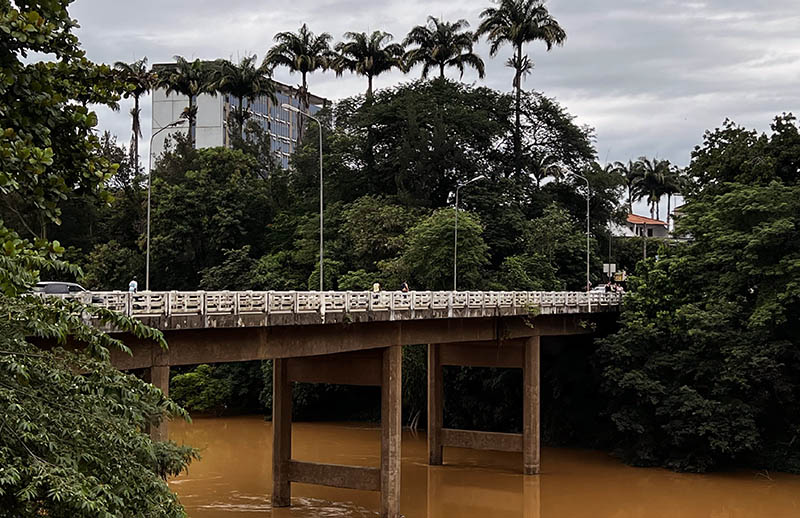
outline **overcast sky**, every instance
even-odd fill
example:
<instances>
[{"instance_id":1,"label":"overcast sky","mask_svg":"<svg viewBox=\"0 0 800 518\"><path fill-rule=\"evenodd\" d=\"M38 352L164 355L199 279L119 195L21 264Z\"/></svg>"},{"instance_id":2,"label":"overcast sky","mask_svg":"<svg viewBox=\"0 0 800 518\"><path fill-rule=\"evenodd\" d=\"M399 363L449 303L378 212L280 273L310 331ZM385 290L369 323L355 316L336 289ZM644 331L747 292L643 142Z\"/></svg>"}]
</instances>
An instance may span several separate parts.
<instances>
[{"instance_id":1,"label":"overcast sky","mask_svg":"<svg viewBox=\"0 0 800 518\"><path fill-rule=\"evenodd\" d=\"M703 132L730 118L742 125L766 131L773 116L784 111L798 111L800 62L800 0L551 0L546 5L568 34L566 44L547 53L541 43L525 47L536 68L523 84L558 99L582 123L596 128L599 161L627 160L642 155L666 158L680 165L687 165L692 148L701 141ZM176 53L188 58L235 58L254 53L261 59L278 31L295 30L305 21L313 32L329 32L338 41L346 31L385 30L401 40L412 26L423 23L430 14L450 20L464 18L477 28L480 12L491 0L430 1L412 0L293 0L288 2L248 0L137 0L135 8L119 0L76 0L70 14L80 22L79 35L90 59L100 62L131 61L146 56L151 63L170 61ZM333 100L365 91L367 79L348 75L338 78L332 73L315 73L309 78L311 92ZM487 77L482 80L468 70L463 81L510 91L513 71L503 66L511 51L507 46L493 59L483 41L475 49L486 60ZM127 103L119 113L100 111L100 125L127 141L130 134ZM418 77L417 68L406 76L395 72L376 79L377 88ZM278 68L276 79L296 86L300 77ZM143 128L150 129L150 99L143 102Z\"/></svg>"}]
</instances>

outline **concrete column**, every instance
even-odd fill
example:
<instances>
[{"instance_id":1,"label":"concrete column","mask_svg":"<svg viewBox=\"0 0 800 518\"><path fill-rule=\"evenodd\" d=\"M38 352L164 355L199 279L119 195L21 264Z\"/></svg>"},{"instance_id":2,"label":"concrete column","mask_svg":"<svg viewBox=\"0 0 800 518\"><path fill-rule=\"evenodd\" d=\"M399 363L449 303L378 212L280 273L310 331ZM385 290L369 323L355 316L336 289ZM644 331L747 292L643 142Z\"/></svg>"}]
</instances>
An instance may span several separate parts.
<instances>
[{"instance_id":1,"label":"concrete column","mask_svg":"<svg viewBox=\"0 0 800 518\"><path fill-rule=\"evenodd\" d=\"M523 382L523 454L524 474L538 474L540 470L540 336L533 336L526 341L524 349Z\"/></svg>"},{"instance_id":2,"label":"concrete column","mask_svg":"<svg viewBox=\"0 0 800 518\"><path fill-rule=\"evenodd\" d=\"M286 507L290 505L291 491L289 477L289 462L291 458L291 428L292 406L292 389L288 374L288 359L273 359L273 415L272 419L273 433L273 482L272 507Z\"/></svg>"},{"instance_id":3,"label":"concrete column","mask_svg":"<svg viewBox=\"0 0 800 518\"><path fill-rule=\"evenodd\" d=\"M160 389L164 393L165 397L169 397L169 379L170 367L167 365L157 365L145 370L145 380ZM166 417L159 425L151 425L149 431L152 440L157 441L168 441L168 422Z\"/></svg>"},{"instance_id":4,"label":"concrete column","mask_svg":"<svg viewBox=\"0 0 800 518\"><path fill-rule=\"evenodd\" d=\"M427 374L428 386L427 394L428 398L427 431L428 452L430 465L441 465L443 461L442 430L443 422L443 381L440 348L437 344L428 344L428 370Z\"/></svg>"},{"instance_id":5,"label":"concrete column","mask_svg":"<svg viewBox=\"0 0 800 518\"><path fill-rule=\"evenodd\" d=\"M381 518L400 518L401 461L402 377L402 346L391 346L383 350L381 396Z\"/></svg>"}]
</instances>

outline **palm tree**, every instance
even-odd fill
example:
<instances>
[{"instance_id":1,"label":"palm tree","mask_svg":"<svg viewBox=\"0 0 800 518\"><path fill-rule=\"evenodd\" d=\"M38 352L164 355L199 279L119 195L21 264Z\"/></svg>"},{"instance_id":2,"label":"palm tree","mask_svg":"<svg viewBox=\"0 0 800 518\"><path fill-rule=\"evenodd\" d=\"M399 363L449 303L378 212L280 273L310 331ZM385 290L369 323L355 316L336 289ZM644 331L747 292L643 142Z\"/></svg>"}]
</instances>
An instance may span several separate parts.
<instances>
[{"instance_id":1,"label":"palm tree","mask_svg":"<svg viewBox=\"0 0 800 518\"><path fill-rule=\"evenodd\" d=\"M644 157L640 157L639 162L641 170L641 176L638 183L639 187L640 198L646 196L650 205L651 218L660 219L659 202L662 195L666 177L670 174L671 167L668 160L650 159Z\"/></svg>"},{"instance_id":2,"label":"palm tree","mask_svg":"<svg viewBox=\"0 0 800 518\"><path fill-rule=\"evenodd\" d=\"M196 98L203 93L216 94L213 85L212 71L206 63L198 59L191 62L180 56L175 56L176 63L166 71L163 76L159 75L157 82L159 86L166 89L166 94L177 93L188 97L188 106L184 111L183 115L189 122L189 131L192 147L196 147L196 117L197 113Z\"/></svg>"},{"instance_id":3,"label":"palm tree","mask_svg":"<svg viewBox=\"0 0 800 518\"><path fill-rule=\"evenodd\" d=\"M638 161L629 160L627 164L619 161L615 162L614 167L615 171L623 176L624 178L627 191L627 201L629 210L629 214L633 214L633 210L632 205L634 201L640 199L639 192L639 182L642 175L641 163Z\"/></svg>"},{"instance_id":4,"label":"palm tree","mask_svg":"<svg viewBox=\"0 0 800 518\"><path fill-rule=\"evenodd\" d=\"M394 38L391 34L380 31L375 31L370 35L364 32L347 32L343 36L350 41L338 43L335 48L339 55L334 66L338 75L347 70L367 77L368 85L366 96L368 103L373 98L373 78L394 68L404 69L403 59L404 48L401 44L389 43Z\"/></svg>"},{"instance_id":5,"label":"palm tree","mask_svg":"<svg viewBox=\"0 0 800 518\"><path fill-rule=\"evenodd\" d=\"M672 196L680 193L683 188L683 175L681 170L676 167L670 167L668 172L665 176L664 181L661 187L661 194L667 196L667 222L669 227L669 219L672 217L671 212L671 200Z\"/></svg>"},{"instance_id":6,"label":"palm tree","mask_svg":"<svg viewBox=\"0 0 800 518\"><path fill-rule=\"evenodd\" d=\"M514 140L515 172L519 174L521 167L521 124L520 120L521 104L521 84L523 76L529 74L533 67L531 60L523 52L524 43L539 41L544 42L549 52L554 45L563 45L566 39L566 33L540 0L496 0L497 7L486 8L480 15L482 21L476 32L476 39L485 35L490 45L490 55L494 57L506 42L514 47L514 55L506 62L507 66L516 69L512 87L516 90L515 113L515 131Z\"/></svg>"},{"instance_id":7,"label":"palm tree","mask_svg":"<svg viewBox=\"0 0 800 518\"><path fill-rule=\"evenodd\" d=\"M531 173L536 182L537 189L541 187L541 181L548 177L553 176L558 179L563 174L563 168L558 157L551 155L543 155L541 156L534 156L531 161Z\"/></svg>"},{"instance_id":8,"label":"palm tree","mask_svg":"<svg viewBox=\"0 0 800 518\"><path fill-rule=\"evenodd\" d=\"M297 33L289 32L280 32L275 35L274 40L277 44L268 50L263 64L273 69L277 66L286 66L290 72L299 72L303 78L299 95L305 111L309 112L310 100L307 78L308 74L318 70L328 70L335 56L330 47L331 35L327 33L316 35L310 31L304 22ZM300 114L296 114L298 119L297 143L301 141L303 127Z\"/></svg>"},{"instance_id":9,"label":"palm tree","mask_svg":"<svg viewBox=\"0 0 800 518\"><path fill-rule=\"evenodd\" d=\"M134 163L134 170L138 175L139 169L139 155L138 146L139 138L143 136L141 129L139 100L141 96L149 92L153 87L155 83L155 74L147 68L147 58L145 57L132 63L127 63L119 61L115 63L114 67L119 73L122 79L128 86L128 90L124 97L132 96L134 100L134 106L130 112L132 119L132 133L130 153Z\"/></svg>"},{"instance_id":10,"label":"palm tree","mask_svg":"<svg viewBox=\"0 0 800 518\"><path fill-rule=\"evenodd\" d=\"M432 67L439 67L439 77L443 80L445 76L445 67L457 67L462 78L465 66L472 67L477 71L480 78L485 78L485 68L483 60L477 55L472 52L474 36L472 32L464 30L470 25L467 21L463 19L450 23L429 15L427 24L414 27L408 34L403 43L404 46L415 45L419 47L408 51L405 55L406 67L410 69L418 64L423 64L422 77L427 78L429 72Z\"/></svg>"},{"instance_id":11,"label":"palm tree","mask_svg":"<svg viewBox=\"0 0 800 518\"><path fill-rule=\"evenodd\" d=\"M264 96L269 97L276 105L278 101L275 92L275 86L271 78L271 71L267 65L256 66L256 55L243 57L238 64L232 62L228 60L218 60L214 62L214 78L213 87L221 93L235 97L238 101L238 108L234 110L233 116L238 125L239 133L243 132L244 123L250 115L243 105L245 99L248 105L259 97Z\"/></svg>"}]
</instances>

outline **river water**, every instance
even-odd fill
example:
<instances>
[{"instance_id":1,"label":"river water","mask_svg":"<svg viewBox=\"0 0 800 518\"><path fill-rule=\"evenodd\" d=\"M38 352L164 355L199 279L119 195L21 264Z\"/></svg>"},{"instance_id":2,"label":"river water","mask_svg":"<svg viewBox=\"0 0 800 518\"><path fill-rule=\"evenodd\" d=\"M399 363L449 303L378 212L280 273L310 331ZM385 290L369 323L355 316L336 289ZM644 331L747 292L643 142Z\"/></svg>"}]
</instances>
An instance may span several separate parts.
<instances>
[{"instance_id":1,"label":"river water","mask_svg":"<svg viewBox=\"0 0 800 518\"><path fill-rule=\"evenodd\" d=\"M521 454L445 448L445 466L427 467L426 434L403 430L401 511L407 518L476 518L499 517L550 518L703 518L800 517L800 476L747 471L708 475L678 474L665 470L628 467L603 452L544 447L541 476L521 476ZM169 481L192 518L321 517L375 517L380 504L377 493L292 483L293 507L271 510L269 495L271 488L271 424L258 416L211 419L197 419L191 424L176 422L170 423L170 439L200 448L202 459L191 465L187 473ZM379 466L380 438L377 426L364 424L316 423L293 423L293 457L300 460L370 466Z\"/></svg>"}]
</instances>

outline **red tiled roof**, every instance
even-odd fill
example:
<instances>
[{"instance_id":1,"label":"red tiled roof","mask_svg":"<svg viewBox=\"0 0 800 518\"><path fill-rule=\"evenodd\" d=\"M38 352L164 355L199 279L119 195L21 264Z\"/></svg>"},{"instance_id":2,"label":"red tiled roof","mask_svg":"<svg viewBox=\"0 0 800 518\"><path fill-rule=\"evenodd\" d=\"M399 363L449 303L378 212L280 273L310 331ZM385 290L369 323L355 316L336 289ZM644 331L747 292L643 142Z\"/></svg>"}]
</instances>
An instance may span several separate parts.
<instances>
[{"instance_id":1,"label":"red tiled roof","mask_svg":"<svg viewBox=\"0 0 800 518\"><path fill-rule=\"evenodd\" d=\"M633 214L629 214L627 217L627 222L629 223L643 225L641 224L652 225L661 225L666 226L667 224L666 222L646 217Z\"/></svg>"}]
</instances>

